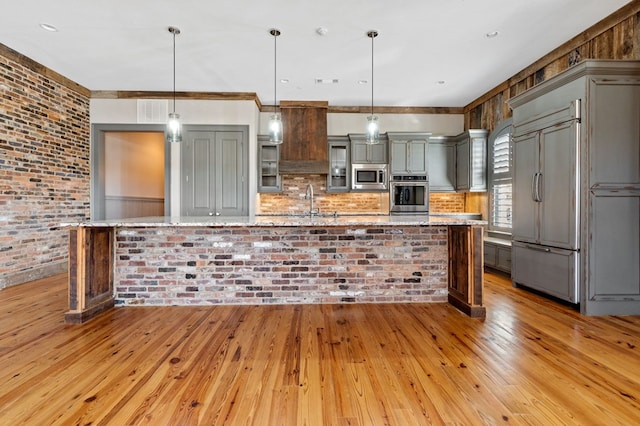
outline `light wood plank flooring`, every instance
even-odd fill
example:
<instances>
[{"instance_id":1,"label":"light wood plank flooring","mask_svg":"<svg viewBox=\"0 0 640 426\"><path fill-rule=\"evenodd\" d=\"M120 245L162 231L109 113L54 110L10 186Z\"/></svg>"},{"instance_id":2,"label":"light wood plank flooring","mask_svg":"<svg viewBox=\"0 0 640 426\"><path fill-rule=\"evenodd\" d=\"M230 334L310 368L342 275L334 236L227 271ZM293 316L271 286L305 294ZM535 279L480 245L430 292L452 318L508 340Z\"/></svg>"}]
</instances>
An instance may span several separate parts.
<instances>
[{"instance_id":1,"label":"light wood plank flooring","mask_svg":"<svg viewBox=\"0 0 640 426\"><path fill-rule=\"evenodd\" d=\"M448 305L329 305L237 307L146 307L118 308L83 325L64 325L63 315L66 310L66 274L0 291L0 425L84 424L219 425L284 425L565 424L640 425L640 317L584 317L568 308L513 287L506 278L487 273L485 288L486 320L470 319Z\"/></svg>"}]
</instances>

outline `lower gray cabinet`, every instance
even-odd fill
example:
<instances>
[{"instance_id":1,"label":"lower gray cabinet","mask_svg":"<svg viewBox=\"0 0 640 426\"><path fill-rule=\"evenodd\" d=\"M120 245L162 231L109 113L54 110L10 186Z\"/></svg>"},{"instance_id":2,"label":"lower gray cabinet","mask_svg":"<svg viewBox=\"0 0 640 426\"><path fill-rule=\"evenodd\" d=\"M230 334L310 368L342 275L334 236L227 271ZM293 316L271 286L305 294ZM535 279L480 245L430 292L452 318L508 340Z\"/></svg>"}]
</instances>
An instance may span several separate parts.
<instances>
[{"instance_id":1,"label":"lower gray cabinet","mask_svg":"<svg viewBox=\"0 0 640 426\"><path fill-rule=\"evenodd\" d=\"M484 243L484 266L510 274L511 272L511 241L505 240L499 240L496 238L489 239L485 238Z\"/></svg>"}]
</instances>

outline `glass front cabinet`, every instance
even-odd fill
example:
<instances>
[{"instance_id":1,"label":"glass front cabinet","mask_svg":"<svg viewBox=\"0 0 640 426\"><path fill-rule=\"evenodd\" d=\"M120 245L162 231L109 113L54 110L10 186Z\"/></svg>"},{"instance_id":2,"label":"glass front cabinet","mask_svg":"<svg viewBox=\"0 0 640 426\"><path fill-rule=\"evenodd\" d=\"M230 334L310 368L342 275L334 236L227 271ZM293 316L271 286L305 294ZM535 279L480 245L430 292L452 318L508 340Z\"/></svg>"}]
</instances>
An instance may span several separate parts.
<instances>
[{"instance_id":1,"label":"glass front cabinet","mask_svg":"<svg viewBox=\"0 0 640 426\"><path fill-rule=\"evenodd\" d=\"M329 136L328 140L329 170L327 176L327 192L348 192L350 188L350 144L348 136Z\"/></svg>"},{"instance_id":2,"label":"glass front cabinet","mask_svg":"<svg viewBox=\"0 0 640 426\"><path fill-rule=\"evenodd\" d=\"M281 192L282 188L278 165L279 159L279 145L274 145L269 142L268 136L259 135L258 140L258 192Z\"/></svg>"}]
</instances>

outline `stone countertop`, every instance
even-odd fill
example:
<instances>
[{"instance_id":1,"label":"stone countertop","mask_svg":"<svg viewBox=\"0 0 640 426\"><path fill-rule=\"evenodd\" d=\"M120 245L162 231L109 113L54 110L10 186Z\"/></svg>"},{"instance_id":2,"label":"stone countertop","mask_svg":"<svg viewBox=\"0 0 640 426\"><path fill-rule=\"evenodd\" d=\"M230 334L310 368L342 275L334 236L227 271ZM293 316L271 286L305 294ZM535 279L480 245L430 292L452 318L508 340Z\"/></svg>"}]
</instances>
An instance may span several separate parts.
<instances>
[{"instance_id":1,"label":"stone countertop","mask_svg":"<svg viewBox=\"0 0 640 426\"><path fill-rule=\"evenodd\" d=\"M393 216L367 215L357 216L325 215L317 216L303 215L263 216L257 215L255 216L227 217L183 217L179 216L175 217L166 216L108 220L101 220L81 222L71 222L61 223L60 227L103 227L126 228L161 227L315 227L338 226L445 226L468 225L486 225L486 221L447 217L423 215L403 215Z\"/></svg>"}]
</instances>

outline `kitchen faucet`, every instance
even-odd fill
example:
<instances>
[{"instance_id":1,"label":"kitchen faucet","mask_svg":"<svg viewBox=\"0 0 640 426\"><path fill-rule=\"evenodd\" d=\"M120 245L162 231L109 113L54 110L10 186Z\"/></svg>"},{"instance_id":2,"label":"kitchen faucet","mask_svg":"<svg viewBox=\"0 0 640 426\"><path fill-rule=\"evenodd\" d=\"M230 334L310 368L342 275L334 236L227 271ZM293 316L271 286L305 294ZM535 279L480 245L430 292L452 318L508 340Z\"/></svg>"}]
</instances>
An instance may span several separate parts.
<instances>
[{"instance_id":1,"label":"kitchen faucet","mask_svg":"<svg viewBox=\"0 0 640 426\"><path fill-rule=\"evenodd\" d=\"M305 199L309 199L309 206L310 204L309 213L311 215L318 214L320 210L316 211L314 209L314 194L313 187L311 183L309 183L306 188Z\"/></svg>"}]
</instances>

